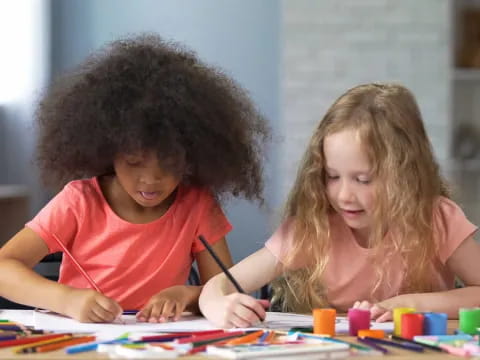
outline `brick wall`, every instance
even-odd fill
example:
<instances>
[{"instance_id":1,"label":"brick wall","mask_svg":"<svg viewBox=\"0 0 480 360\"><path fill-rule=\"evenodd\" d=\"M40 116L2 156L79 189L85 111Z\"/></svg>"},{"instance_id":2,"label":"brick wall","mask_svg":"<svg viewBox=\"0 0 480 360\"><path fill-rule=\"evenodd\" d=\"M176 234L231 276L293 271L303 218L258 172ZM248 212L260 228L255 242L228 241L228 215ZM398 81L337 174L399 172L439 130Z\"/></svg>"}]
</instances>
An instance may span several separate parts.
<instances>
[{"instance_id":1,"label":"brick wall","mask_svg":"<svg viewBox=\"0 0 480 360\"><path fill-rule=\"evenodd\" d=\"M281 131L283 135L283 144L280 148L281 198L284 199L294 180L299 161L314 128L332 102L347 89L361 83L376 81L397 81L410 88L416 96L438 159L442 163L449 157L451 125L450 114L450 2L446 0L283 0L282 19L283 42L281 86Z\"/></svg>"}]
</instances>

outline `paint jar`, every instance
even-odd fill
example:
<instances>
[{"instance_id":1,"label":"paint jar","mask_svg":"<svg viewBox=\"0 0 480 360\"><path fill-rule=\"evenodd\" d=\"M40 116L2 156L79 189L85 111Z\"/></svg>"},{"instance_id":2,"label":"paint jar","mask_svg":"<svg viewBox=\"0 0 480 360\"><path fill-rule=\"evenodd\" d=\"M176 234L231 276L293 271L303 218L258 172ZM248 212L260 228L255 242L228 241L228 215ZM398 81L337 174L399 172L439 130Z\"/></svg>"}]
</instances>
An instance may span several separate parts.
<instances>
[{"instance_id":1,"label":"paint jar","mask_svg":"<svg viewBox=\"0 0 480 360\"><path fill-rule=\"evenodd\" d=\"M319 309L313 309L314 330L314 334L323 335L327 335L333 337L335 336L336 311L335 309L329 308L323 308Z\"/></svg>"}]
</instances>

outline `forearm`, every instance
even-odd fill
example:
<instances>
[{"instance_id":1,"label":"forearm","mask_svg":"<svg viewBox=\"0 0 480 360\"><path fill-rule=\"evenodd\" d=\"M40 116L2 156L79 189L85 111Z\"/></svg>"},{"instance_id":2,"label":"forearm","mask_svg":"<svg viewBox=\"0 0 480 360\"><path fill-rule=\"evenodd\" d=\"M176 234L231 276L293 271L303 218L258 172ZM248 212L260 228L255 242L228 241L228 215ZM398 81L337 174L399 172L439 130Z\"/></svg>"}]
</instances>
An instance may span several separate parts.
<instances>
[{"instance_id":1,"label":"forearm","mask_svg":"<svg viewBox=\"0 0 480 360\"><path fill-rule=\"evenodd\" d=\"M463 308L476 307L480 306L480 286L471 286L439 292L412 294L404 294L380 303L390 309L397 307L412 307L419 311L423 311L442 312L447 313L448 317L453 319L458 318L458 309Z\"/></svg>"},{"instance_id":2,"label":"forearm","mask_svg":"<svg viewBox=\"0 0 480 360\"><path fill-rule=\"evenodd\" d=\"M213 300L219 299L221 297L230 294L236 291L231 283L223 273L219 273L208 281L203 287L201 294L199 298L199 305L202 309L202 304L205 305L209 302Z\"/></svg>"},{"instance_id":3,"label":"forearm","mask_svg":"<svg viewBox=\"0 0 480 360\"><path fill-rule=\"evenodd\" d=\"M68 291L68 287L47 279L43 277L17 260L9 259L2 259L0 262L0 295L12 301L30 306L48 309L56 312L63 313L64 307L64 294Z\"/></svg>"}]
</instances>

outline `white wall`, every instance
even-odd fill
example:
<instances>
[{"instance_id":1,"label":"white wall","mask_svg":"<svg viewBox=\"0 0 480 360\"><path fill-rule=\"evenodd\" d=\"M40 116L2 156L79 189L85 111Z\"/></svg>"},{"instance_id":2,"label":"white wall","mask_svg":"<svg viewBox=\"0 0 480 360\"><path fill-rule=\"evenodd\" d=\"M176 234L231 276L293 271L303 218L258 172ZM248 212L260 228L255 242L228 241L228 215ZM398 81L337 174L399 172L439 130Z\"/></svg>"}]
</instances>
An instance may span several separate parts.
<instances>
[{"instance_id":1,"label":"white wall","mask_svg":"<svg viewBox=\"0 0 480 360\"><path fill-rule=\"evenodd\" d=\"M0 42L2 46L2 53L0 60L0 149L0 184L26 184L30 190L32 210L38 209L45 200L45 196L39 183L36 169L32 163L32 159L35 136L32 126L32 118L39 92L46 83L49 75L49 66L50 12L48 0L25 0L16 2L5 1L0 3Z\"/></svg>"}]
</instances>

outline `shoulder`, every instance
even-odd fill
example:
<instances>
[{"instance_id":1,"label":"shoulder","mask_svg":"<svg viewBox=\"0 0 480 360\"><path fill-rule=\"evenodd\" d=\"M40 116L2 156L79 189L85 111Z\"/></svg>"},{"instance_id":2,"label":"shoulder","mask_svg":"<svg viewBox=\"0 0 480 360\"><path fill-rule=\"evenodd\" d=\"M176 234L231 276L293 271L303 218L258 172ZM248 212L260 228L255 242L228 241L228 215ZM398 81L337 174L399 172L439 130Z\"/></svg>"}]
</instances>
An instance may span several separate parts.
<instances>
[{"instance_id":1,"label":"shoulder","mask_svg":"<svg viewBox=\"0 0 480 360\"><path fill-rule=\"evenodd\" d=\"M471 236L477 231L477 227L469 221L460 206L453 201L444 197L439 197L436 202L433 217L433 232L438 248L440 260L445 263L459 245L466 239Z\"/></svg>"},{"instance_id":2,"label":"shoulder","mask_svg":"<svg viewBox=\"0 0 480 360\"><path fill-rule=\"evenodd\" d=\"M464 212L460 206L452 200L442 196L436 200L433 212L433 216L434 222L436 226L445 227L450 227L451 225L459 222L468 221L468 220Z\"/></svg>"},{"instance_id":3,"label":"shoulder","mask_svg":"<svg viewBox=\"0 0 480 360\"><path fill-rule=\"evenodd\" d=\"M100 205L105 201L99 185L97 177L90 178L72 181L66 184L62 190L57 196L61 199L62 202L67 204L71 207L76 208L90 207L92 205Z\"/></svg>"}]
</instances>

